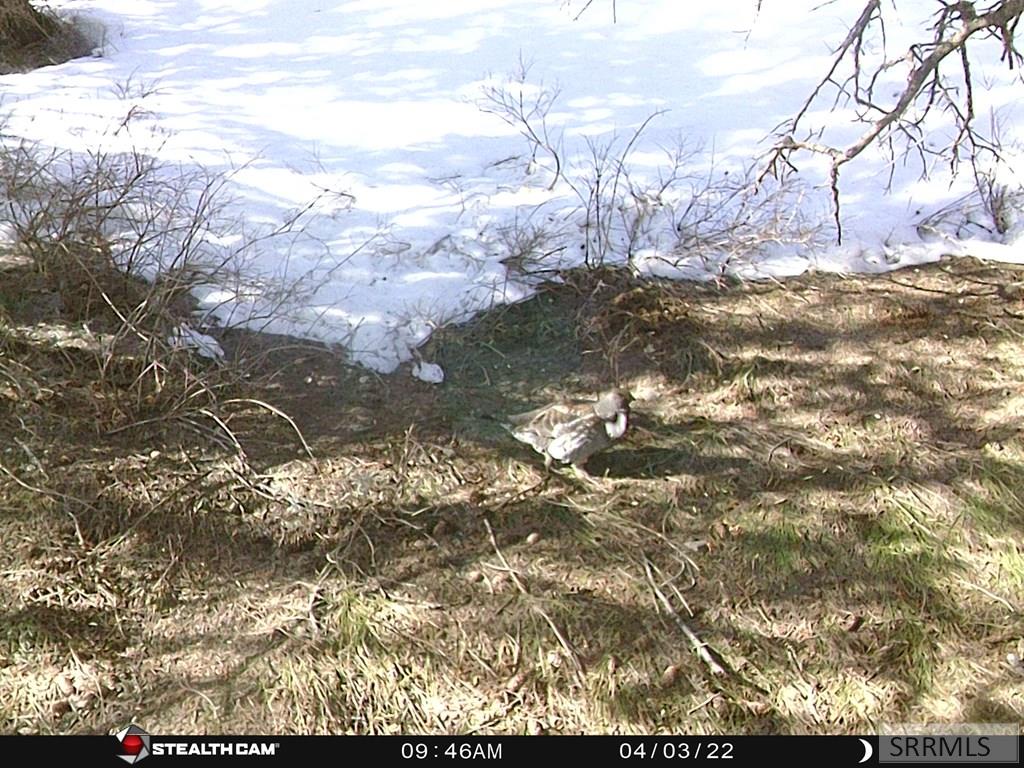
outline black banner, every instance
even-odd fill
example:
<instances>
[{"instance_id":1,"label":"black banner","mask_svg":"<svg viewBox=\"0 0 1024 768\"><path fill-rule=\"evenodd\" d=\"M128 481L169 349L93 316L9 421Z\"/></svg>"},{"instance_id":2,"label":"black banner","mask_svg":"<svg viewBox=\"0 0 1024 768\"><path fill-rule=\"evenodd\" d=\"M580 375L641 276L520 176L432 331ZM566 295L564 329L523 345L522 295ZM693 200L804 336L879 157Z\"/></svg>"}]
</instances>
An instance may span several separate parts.
<instances>
[{"instance_id":1,"label":"black banner","mask_svg":"<svg viewBox=\"0 0 1024 768\"><path fill-rule=\"evenodd\" d=\"M6 764L29 764L39 762L118 766L139 764L155 766L181 762L194 765L227 761L236 764L302 763L323 764L323 760L352 759L386 760L389 765L454 765L462 763L503 763L600 761L628 765L698 762L731 765L810 760L832 766L877 765L879 741L877 736L738 737L686 736L629 737L609 736L424 736L309 736L198 737L151 734L134 727L109 736L9 736L1 738Z\"/></svg>"},{"instance_id":2,"label":"black banner","mask_svg":"<svg viewBox=\"0 0 1024 768\"><path fill-rule=\"evenodd\" d=\"M364 759L387 761L388 765L525 764L551 761L571 763L586 761L624 765L701 763L728 766L811 761L828 766L878 765L881 747L882 764L930 762L1016 764L1019 758L1019 737L1001 736L1001 747L993 749L990 742L956 741L960 736L881 743L891 737L865 736L507 736L298 736L200 737L150 734L134 725L112 736L0 736L6 764L63 763L116 766L220 763L245 764L300 763L321 764L325 761Z\"/></svg>"}]
</instances>

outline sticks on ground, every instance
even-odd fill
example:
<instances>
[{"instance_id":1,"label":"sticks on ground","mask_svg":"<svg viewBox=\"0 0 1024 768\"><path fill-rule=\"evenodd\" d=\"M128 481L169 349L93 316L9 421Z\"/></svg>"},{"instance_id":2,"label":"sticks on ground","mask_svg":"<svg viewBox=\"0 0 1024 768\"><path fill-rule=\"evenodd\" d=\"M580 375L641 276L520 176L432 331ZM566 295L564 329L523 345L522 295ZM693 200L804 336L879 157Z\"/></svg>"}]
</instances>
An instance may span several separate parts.
<instances>
[{"instance_id":1,"label":"sticks on ground","mask_svg":"<svg viewBox=\"0 0 1024 768\"><path fill-rule=\"evenodd\" d=\"M707 664L713 675L720 676L729 674L723 658L709 645L701 640L698 636L680 616L665 593L658 585L654 577L653 568L649 560L645 560L644 565L645 572L649 585L665 613L670 617L687 638L698 657Z\"/></svg>"},{"instance_id":2,"label":"sticks on ground","mask_svg":"<svg viewBox=\"0 0 1024 768\"><path fill-rule=\"evenodd\" d=\"M529 599L533 610L544 619L561 646L567 657L572 661L577 681L583 684L583 674L584 666L578 654L565 635L544 608L538 604L517 572L508 562L498 544L492 528L488 520L484 519L483 522L491 544L503 568L509 575L511 579L521 594Z\"/></svg>"}]
</instances>

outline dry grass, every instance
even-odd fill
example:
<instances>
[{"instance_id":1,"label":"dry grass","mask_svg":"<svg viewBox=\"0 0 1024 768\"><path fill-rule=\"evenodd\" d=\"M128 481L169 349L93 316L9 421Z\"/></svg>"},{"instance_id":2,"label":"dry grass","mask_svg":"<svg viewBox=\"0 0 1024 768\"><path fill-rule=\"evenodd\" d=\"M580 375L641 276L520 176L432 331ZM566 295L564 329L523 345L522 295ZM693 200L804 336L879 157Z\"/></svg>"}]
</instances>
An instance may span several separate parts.
<instances>
[{"instance_id":1,"label":"dry grass","mask_svg":"<svg viewBox=\"0 0 1024 768\"><path fill-rule=\"evenodd\" d=\"M48 9L35 7L26 0L0 0L0 74L22 71L63 62L70 59L87 55L98 42L91 40L72 20L62 19Z\"/></svg>"},{"instance_id":2,"label":"dry grass","mask_svg":"<svg viewBox=\"0 0 1024 768\"><path fill-rule=\"evenodd\" d=\"M290 412L317 457L306 456L291 426L262 408L236 408L228 421L247 458L172 419L111 434L109 391L76 354L82 323L49 316L18 287L31 276L9 268L0 282L0 541L0 731L107 732L134 720L153 732L400 733L803 733L868 731L881 721L1021 721L1021 668L1006 660L1024 653L1024 445L1020 440L1024 371L1021 270L961 260L878 278L807 277L779 285L708 287L633 281L614 272L591 272L436 337L429 352L449 373L440 389L399 374L379 378L312 347L268 348L259 358L263 374L238 391ZM487 419L562 392L591 392L615 379L642 396L631 438L590 462L602 482L586 485L561 474L544 484L540 462ZM694 653L686 629L711 647L704 660Z\"/></svg>"}]
</instances>

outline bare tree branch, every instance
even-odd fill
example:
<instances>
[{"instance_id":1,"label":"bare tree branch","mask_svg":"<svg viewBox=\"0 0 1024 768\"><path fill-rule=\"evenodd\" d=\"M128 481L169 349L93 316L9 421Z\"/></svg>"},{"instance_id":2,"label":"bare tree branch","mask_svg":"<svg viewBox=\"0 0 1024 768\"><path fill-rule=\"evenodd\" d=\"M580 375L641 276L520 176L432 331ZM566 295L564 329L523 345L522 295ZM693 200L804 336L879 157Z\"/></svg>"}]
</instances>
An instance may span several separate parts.
<instances>
[{"instance_id":1,"label":"bare tree branch","mask_svg":"<svg viewBox=\"0 0 1024 768\"><path fill-rule=\"evenodd\" d=\"M957 134L945 150L954 173L965 147L972 162L983 149L998 155L996 146L977 132L974 126L974 86L967 41L976 36L998 39L1002 44L1001 60L1012 70L1024 61L1015 44L1014 33L1024 11L1024 0L1002 0L979 12L975 2L939 0L941 8L935 15L931 41L912 45L900 59L884 61L868 74L863 70L863 57L867 36L873 24L883 25L881 0L869 0L837 50L831 67L802 105L794 117L779 127L780 138L768 153L759 182L770 174L777 177L797 171L791 156L800 150L827 156L830 161L830 180L838 240L842 238L839 198L839 169L876 142L885 141L891 147L901 133L907 142L907 150L922 154L940 154L924 147L924 120L933 109L939 108L952 114ZM837 88L835 107L845 96L860 108L859 115L868 127L856 140L844 147L835 147L810 137L802 140L793 137L809 110L828 85ZM881 76L901 63L909 67L906 82L892 107L881 107L873 94ZM952 54L958 54L963 80L962 92L942 76L942 64ZM852 72L843 82L837 81L837 73L844 62L851 63ZM922 108L911 119L907 117L916 103Z\"/></svg>"}]
</instances>

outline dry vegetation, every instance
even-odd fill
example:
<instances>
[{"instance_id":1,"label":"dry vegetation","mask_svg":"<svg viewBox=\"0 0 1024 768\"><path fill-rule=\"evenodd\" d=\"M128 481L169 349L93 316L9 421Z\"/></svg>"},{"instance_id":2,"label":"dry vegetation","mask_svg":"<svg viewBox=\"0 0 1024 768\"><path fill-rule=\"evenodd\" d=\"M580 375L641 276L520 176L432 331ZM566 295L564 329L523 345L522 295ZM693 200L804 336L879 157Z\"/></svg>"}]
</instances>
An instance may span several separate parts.
<instances>
[{"instance_id":1,"label":"dry vegetation","mask_svg":"<svg viewBox=\"0 0 1024 768\"><path fill-rule=\"evenodd\" d=\"M1024 295L1021 269L960 260L875 278L806 277L778 285L704 286L634 281L617 272L589 272L435 338L431 353L449 372L442 387L352 370L326 351L228 335L229 352L254 376L225 382L208 414L137 412L137 374L112 377L93 350L105 327L62 315L46 276L8 254L0 283L0 606L0 731L96 733L134 721L155 732L562 733L595 732L867 732L883 721L1020 721L1024 618L1024 454L1019 432L1024 396ZM591 461L596 486L559 474L544 485L541 463L486 418L564 392L589 392L616 377L642 397L630 439ZM316 458L309 458L290 423L240 397L264 401L292 415ZM687 630L710 646L703 658L694 653Z\"/></svg>"},{"instance_id":2,"label":"dry vegetation","mask_svg":"<svg viewBox=\"0 0 1024 768\"><path fill-rule=\"evenodd\" d=\"M88 54L96 44L80 29L73 23L32 5L26 0L0 0L0 74L16 72L57 63Z\"/></svg>"},{"instance_id":3,"label":"dry vegetation","mask_svg":"<svg viewBox=\"0 0 1024 768\"><path fill-rule=\"evenodd\" d=\"M0 733L111 732L133 721L156 733L866 733L885 721L1024 721L1024 441L1024 269L963 259L879 277L806 276L779 286L642 282L606 268L574 273L527 301L435 335L428 353L448 371L443 387L351 368L327 350L283 340L225 332L229 364L207 364L166 343L167 332L190 313L188 276L147 284L114 267L108 243L92 236L124 208L139 209L158 174L137 155L87 157L86 186L66 186L52 164L22 147L3 157L5 190L19 243L0 258ZM489 419L562 394L591 393L615 381L639 397L630 437L590 463L596 482L545 474L538 459ZM184 207L171 182L149 195L131 253L143 257L154 233L186 233L172 265L187 276L210 211Z\"/></svg>"}]
</instances>

